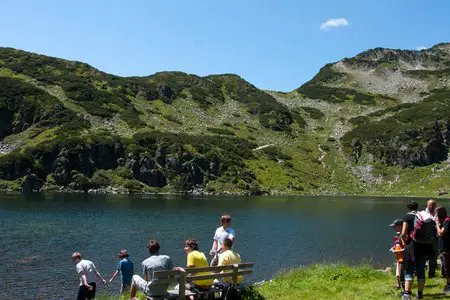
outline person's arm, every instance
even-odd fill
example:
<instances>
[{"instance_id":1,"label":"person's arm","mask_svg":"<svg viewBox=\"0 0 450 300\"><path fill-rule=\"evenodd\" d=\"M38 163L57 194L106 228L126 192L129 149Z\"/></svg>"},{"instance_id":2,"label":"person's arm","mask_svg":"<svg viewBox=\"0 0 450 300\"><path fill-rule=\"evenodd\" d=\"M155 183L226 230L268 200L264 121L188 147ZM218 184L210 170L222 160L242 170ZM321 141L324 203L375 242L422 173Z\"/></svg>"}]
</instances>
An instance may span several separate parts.
<instances>
[{"instance_id":1,"label":"person's arm","mask_svg":"<svg viewBox=\"0 0 450 300\"><path fill-rule=\"evenodd\" d=\"M148 271L147 273L147 268L145 264L143 262L142 266L143 278L145 281L149 281L148 274L147 276Z\"/></svg>"},{"instance_id":2,"label":"person's arm","mask_svg":"<svg viewBox=\"0 0 450 300\"><path fill-rule=\"evenodd\" d=\"M401 240L402 245L405 245L406 243L407 234L408 230L408 223L404 221L403 222L402 231L399 237Z\"/></svg>"},{"instance_id":3,"label":"person's arm","mask_svg":"<svg viewBox=\"0 0 450 300\"><path fill-rule=\"evenodd\" d=\"M215 255L218 247L218 242L215 238L213 241L212 247L210 251L210 255Z\"/></svg>"},{"instance_id":4,"label":"person's arm","mask_svg":"<svg viewBox=\"0 0 450 300\"><path fill-rule=\"evenodd\" d=\"M94 271L97 277L101 280L103 284L106 284L107 282L101 275L97 269L95 268L94 267Z\"/></svg>"},{"instance_id":5,"label":"person's arm","mask_svg":"<svg viewBox=\"0 0 450 300\"><path fill-rule=\"evenodd\" d=\"M116 270L113 275L109 281L110 284L115 278L118 274L119 272L119 270Z\"/></svg>"},{"instance_id":6,"label":"person's arm","mask_svg":"<svg viewBox=\"0 0 450 300\"><path fill-rule=\"evenodd\" d=\"M441 227L440 227L438 222L436 222L436 227L437 233L438 233L440 237L444 236L448 227L448 224L445 220L441 229Z\"/></svg>"},{"instance_id":7,"label":"person's arm","mask_svg":"<svg viewBox=\"0 0 450 300\"><path fill-rule=\"evenodd\" d=\"M84 271L82 271L79 273L81 278L82 284L88 288L90 290L92 290L93 287L92 286L88 284L87 279L87 277Z\"/></svg>"}]
</instances>

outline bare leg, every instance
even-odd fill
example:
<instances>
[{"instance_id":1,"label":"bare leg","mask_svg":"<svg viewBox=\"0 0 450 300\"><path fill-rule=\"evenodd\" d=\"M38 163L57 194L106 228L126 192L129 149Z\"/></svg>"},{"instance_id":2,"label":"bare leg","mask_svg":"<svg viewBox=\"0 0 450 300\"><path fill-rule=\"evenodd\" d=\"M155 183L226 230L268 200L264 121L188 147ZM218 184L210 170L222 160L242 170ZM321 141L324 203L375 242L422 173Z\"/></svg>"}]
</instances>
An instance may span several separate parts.
<instances>
[{"instance_id":1,"label":"bare leg","mask_svg":"<svg viewBox=\"0 0 450 300\"><path fill-rule=\"evenodd\" d=\"M405 280L405 292L409 292L410 293L412 289L413 281L411 280Z\"/></svg>"},{"instance_id":2,"label":"bare leg","mask_svg":"<svg viewBox=\"0 0 450 300\"><path fill-rule=\"evenodd\" d=\"M130 294L130 299L134 299L137 293L137 287L133 284L131 285Z\"/></svg>"}]
</instances>

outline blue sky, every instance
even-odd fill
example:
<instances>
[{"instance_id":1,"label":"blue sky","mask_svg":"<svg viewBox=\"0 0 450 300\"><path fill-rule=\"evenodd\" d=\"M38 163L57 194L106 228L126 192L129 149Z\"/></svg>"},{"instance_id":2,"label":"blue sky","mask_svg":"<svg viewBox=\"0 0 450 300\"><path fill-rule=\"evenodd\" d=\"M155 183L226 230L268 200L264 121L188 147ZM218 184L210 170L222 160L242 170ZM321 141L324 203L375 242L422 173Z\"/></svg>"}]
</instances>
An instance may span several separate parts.
<instances>
[{"instance_id":1,"label":"blue sky","mask_svg":"<svg viewBox=\"0 0 450 300\"><path fill-rule=\"evenodd\" d=\"M0 46L13 47L67 59L86 62L106 72L124 76L139 75L149 75L159 71L174 70L201 75L225 73L236 73L259 88L286 91L296 88L316 74L324 64L353 56L362 51L376 47L411 49L418 47L428 47L440 42L450 42L450 1L444 0L425 1L381 0L327 0L304 1L298 0L239 0L158 0L127 1L115 0L65 1L54 0L28 1L16 0L12 1L2 1L0 15ZM334 25L339 27L328 27L324 24Z\"/></svg>"}]
</instances>

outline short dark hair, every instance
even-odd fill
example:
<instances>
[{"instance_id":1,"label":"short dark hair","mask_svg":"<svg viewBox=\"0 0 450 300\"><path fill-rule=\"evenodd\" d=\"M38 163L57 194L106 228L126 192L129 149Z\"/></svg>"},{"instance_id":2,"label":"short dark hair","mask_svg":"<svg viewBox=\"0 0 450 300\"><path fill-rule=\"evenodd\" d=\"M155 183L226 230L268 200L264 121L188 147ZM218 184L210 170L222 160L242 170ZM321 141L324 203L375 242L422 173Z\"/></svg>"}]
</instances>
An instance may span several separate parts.
<instances>
[{"instance_id":1,"label":"short dark hair","mask_svg":"<svg viewBox=\"0 0 450 300\"><path fill-rule=\"evenodd\" d=\"M194 239L189 239L185 241L185 246L186 246L193 249L194 250L198 250L198 244L196 240Z\"/></svg>"},{"instance_id":2,"label":"short dark hair","mask_svg":"<svg viewBox=\"0 0 450 300\"><path fill-rule=\"evenodd\" d=\"M233 241L231 239L227 238L226 237L223 241L223 245L227 246L226 247L231 249L232 245L233 245Z\"/></svg>"},{"instance_id":3,"label":"short dark hair","mask_svg":"<svg viewBox=\"0 0 450 300\"><path fill-rule=\"evenodd\" d=\"M150 240L147 246L148 250L149 250L150 254L154 255L159 253L160 247L160 245L158 241L154 239Z\"/></svg>"},{"instance_id":4,"label":"short dark hair","mask_svg":"<svg viewBox=\"0 0 450 300\"><path fill-rule=\"evenodd\" d=\"M418 203L415 201L414 200L410 201L407 205L407 208L414 211L418 210Z\"/></svg>"},{"instance_id":5,"label":"short dark hair","mask_svg":"<svg viewBox=\"0 0 450 300\"><path fill-rule=\"evenodd\" d=\"M228 222L232 221L231 220L231 216L229 214L225 214L221 216L221 222L222 224Z\"/></svg>"},{"instance_id":6,"label":"short dark hair","mask_svg":"<svg viewBox=\"0 0 450 300\"><path fill-rule=\"evenodd\" d=\"M118 255L120 259L121 258L129 257L129 255L126 249L122 249L119 253Z\"/></svg>"}]
</instances>

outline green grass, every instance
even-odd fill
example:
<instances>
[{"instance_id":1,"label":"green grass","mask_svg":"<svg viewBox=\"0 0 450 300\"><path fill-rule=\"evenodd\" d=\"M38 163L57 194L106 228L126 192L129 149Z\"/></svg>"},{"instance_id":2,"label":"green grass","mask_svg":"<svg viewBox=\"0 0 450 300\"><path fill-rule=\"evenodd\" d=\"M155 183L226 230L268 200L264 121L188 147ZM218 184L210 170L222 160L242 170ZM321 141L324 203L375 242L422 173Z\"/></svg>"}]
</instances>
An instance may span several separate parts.
<instances>
[{"instance_id":1,"label":"green grass","mask_svg":"<svg viewBox=\"0 0 450 300\"><path fill-rule=\"evenodd\" d=\"M260 286L246 289L242 298L245 300L261 300L265 299L295 300L299 299L306 300L336 299L343 300L363 299L374 300L391 300L400 299L399 290L395 288L396 281L394 273L386 273L381 270L377 270L368 265L351 266L341 263L336 264L318 264L305 267L296 268L276 276L273 280ZM424 299L443 299L450 298L445 296L442 292L446 281L438 276L436 278L430 279L426 278L426 283L424 291ZM118 299L123 300L128 298L123 296L101 295L95 299L104 300ZM417 282L413 283L413 299L417 289ZM142 294L138 294L138 299L145 299Z\"/></svg>"},{"instance_id":2,"label":"green grass","mask_svg":"<svg viewBox=\"0 0 450 300\"><path fill-rule=\"evenodd\" d=\"M328 299L340 299L344 300L357 299L400 299L399 292L395 287L395 276L375 269L367 265L355 266L350 266L343 264L332 264L328 265L314 265L307 267L295 269L287 273L275 277L273 281L259 287L255 290L263 297L258 299L278 299L291 300L301 299L305 300ZM427 279L424 295L425 299L442 299L445 295L441 293L444 286L444 279L438 277L434 279ZM413 293L417 291L417 284L413 285ZM251 299L257 299L254 295Z\"/></svg>"}]
</instances>

